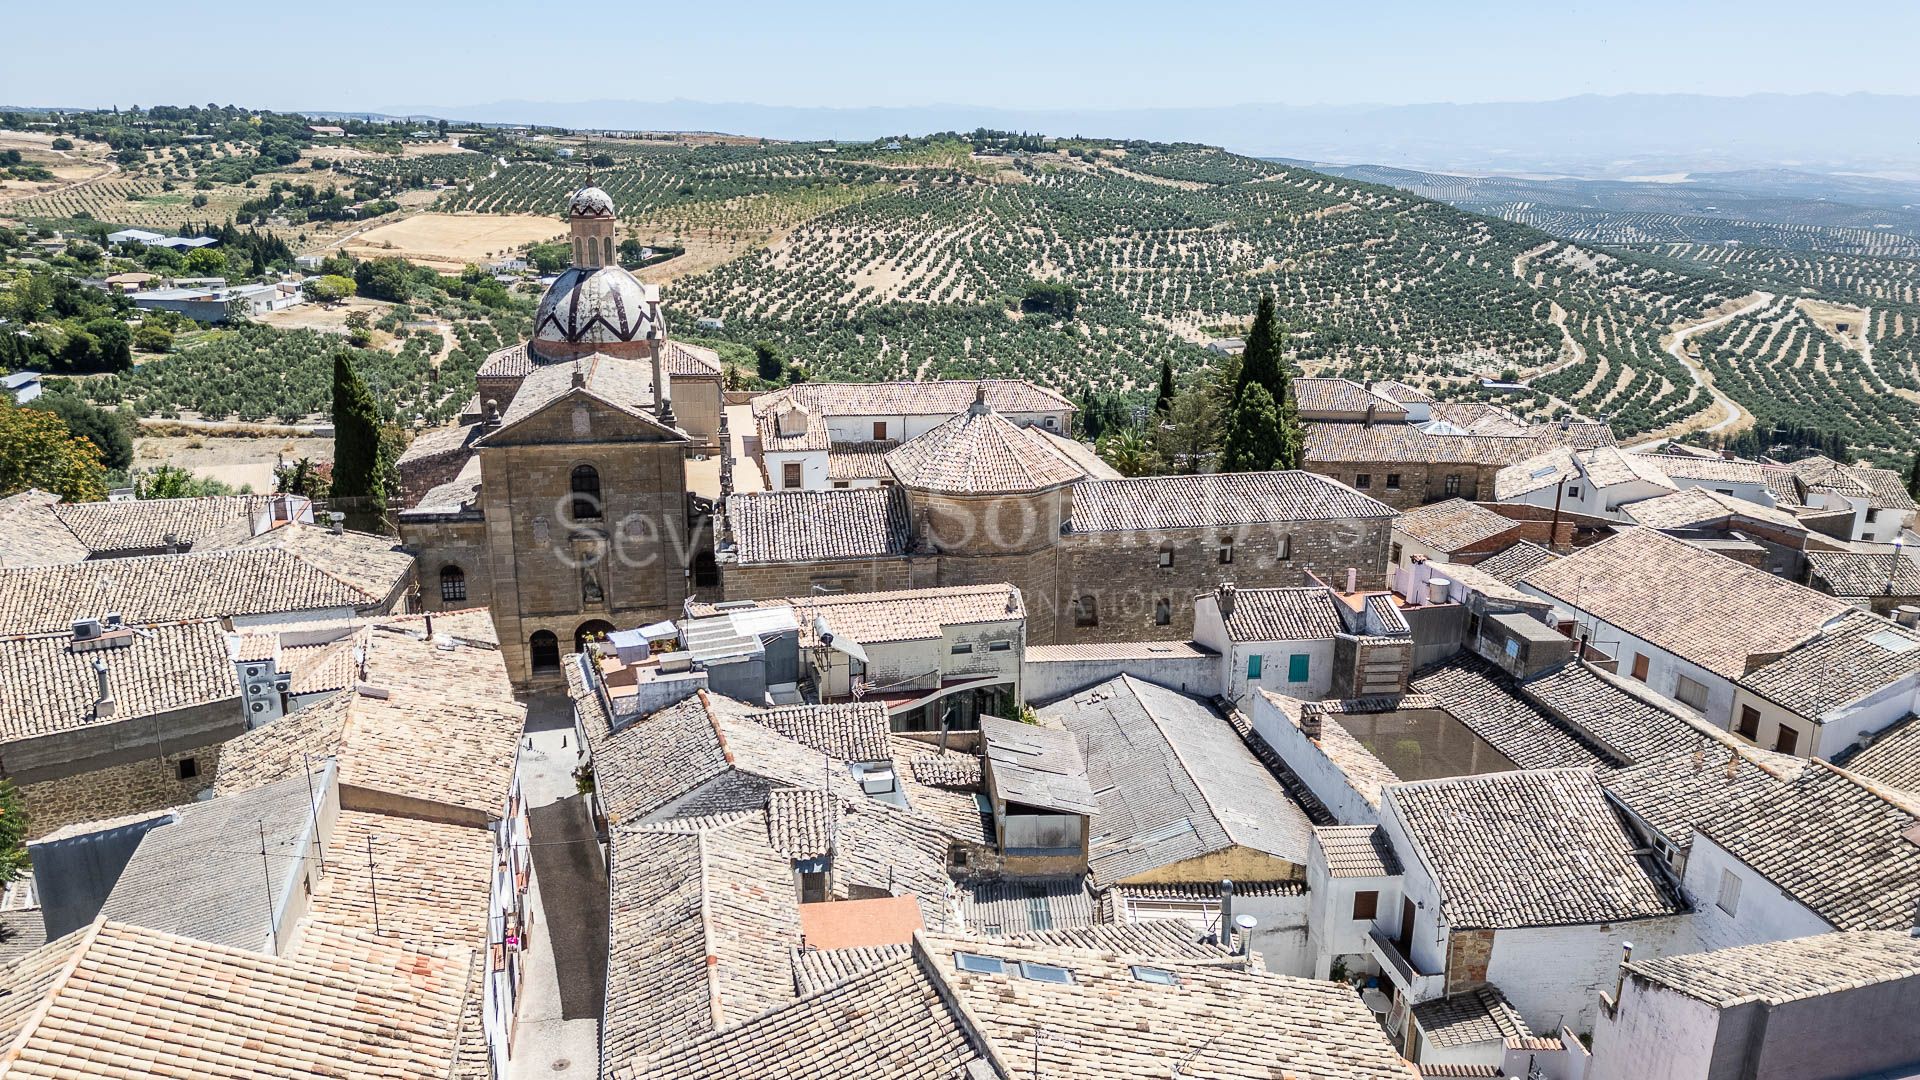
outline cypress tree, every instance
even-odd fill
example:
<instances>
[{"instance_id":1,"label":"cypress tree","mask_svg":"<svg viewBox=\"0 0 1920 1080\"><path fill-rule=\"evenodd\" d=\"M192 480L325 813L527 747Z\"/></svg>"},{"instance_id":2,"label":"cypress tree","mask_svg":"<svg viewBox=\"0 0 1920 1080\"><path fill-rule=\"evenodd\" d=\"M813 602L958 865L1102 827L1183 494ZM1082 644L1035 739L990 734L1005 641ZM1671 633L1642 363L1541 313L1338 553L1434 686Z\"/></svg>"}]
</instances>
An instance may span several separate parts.
<instances>
[{"instance_id":1,"label":"cypress tree","mask_svg":"<svg viewBox=\"0 0 1920 1080\"><path fill-rule=\"evenodd\" d=\"M1170 358L1163 358L1157 395L1153 412L1163 417L1170 411L1175 394L1174 374Z\"/></svg>"},{"instance_id":2,"label":"cypress tree","mask_svg":"<svg viewBox=\"0 0 1920 1080\"><path fill-rule=\"evenodd\" d=\"M1256 383L1266 388L1276 404L1284 394L1284 369L1277 337L1274 302L1270 294L1261 296L1252 326L1245 340L1236 392L1243 391L1251 383Z\"/></svg>"},{"instance_id":3,"label":"cypress tree","mask_svg":"<svg viewBox=\"0 0 1920 1080\"><path fill-rule=\"evenodd\" d=\"M1909 494L1920 500L1920 452L1916 452L1909 469L1906 486Z\"/></svg>"},{"instance_id":4,"label":"cypress tree","mask_svg":"<svg viewBox=\"0 0 1920 1080\"><path fill-rule=\"evenodd\" d=\"M1275 468L1288 452L1279 411L1268 389L1253 382L1242 389L1228 418L1220 465L1221 472L1262 471Z\"/></svg>"},{"instance_id":5,"label":"cypress tree","mask_svg":"<svg viewBox=\"0 0 1920 1080\"><path fill-rule=\"evenodd\" d=\"M379 412L375 399L352 365L350 354L342 350L335 353L332 407L332 415L335 428L335 457L331 491L334 496L385 498L381 485Z\"/></svg>"}]
</instances>

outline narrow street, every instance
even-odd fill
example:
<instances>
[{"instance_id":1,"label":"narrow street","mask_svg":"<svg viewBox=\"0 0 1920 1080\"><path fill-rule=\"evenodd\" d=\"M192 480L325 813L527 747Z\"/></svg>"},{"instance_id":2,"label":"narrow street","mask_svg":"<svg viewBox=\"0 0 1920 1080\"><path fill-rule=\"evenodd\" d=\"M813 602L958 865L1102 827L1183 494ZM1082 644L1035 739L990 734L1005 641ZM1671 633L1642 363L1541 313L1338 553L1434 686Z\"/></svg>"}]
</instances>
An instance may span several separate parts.
<instances>
[{"instance_id":1,"label":"narrow street","mask_svg":"<svg viewBox=\"0 0 1920 1080\"><path fill-rule=\"evenodd\" d=\"M579 754L565 695L537 695L528 699L529 715L521 752L521 782L528 809L534 884L529 895L531 933L508 1080L539 1078L591 1080L597 1076L599 1024L603 1007L608 924L606 872L584 797L578 794L572 774Z\"/></svg>"}]
</instances>

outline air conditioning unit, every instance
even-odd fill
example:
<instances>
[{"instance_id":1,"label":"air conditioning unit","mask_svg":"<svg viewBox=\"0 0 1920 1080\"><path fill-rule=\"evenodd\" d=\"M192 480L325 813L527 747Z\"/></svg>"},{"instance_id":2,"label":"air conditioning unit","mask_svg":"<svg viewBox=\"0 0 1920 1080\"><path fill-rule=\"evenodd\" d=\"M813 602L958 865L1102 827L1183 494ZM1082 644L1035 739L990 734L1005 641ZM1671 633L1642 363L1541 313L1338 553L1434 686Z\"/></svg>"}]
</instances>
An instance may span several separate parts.
<instances>
[{"instance_id":1,"label":"air conditioning unit","mask_svg":"<svg viewBox=\"0 0 1920 1080\"><path fill-rule=\"evenodd\" d=\"M290 676L283 675L276 678L273 685L275 690L280 693L286 693L290 691Z\"/></svg>"},{"instance_id":2,"label":"air conditioning unit","mask_svg":"<svg viewBox=\"0 0 1920 1080\"><path fill-rule=\"evenodd\" d=\"M76 620L72 623L72 632L74 640L81 641L97 640L102 635L103 629L101 621L96 618L84 618Z\"/></svg>"},{"instance_id":3,"label":"air conditioning unit","mask_svg":"<svg viewBox=\"0 0 1920 1080\"><path fill-rule=\"evenodd\" d=\"M270 707L270 703L265 701L254 701L249 703L249 710L254 713L265 713Z\"/></svg>"},{"instance_id":4,"label":"air conditioning unit","mask_svg":"<svg viewBox=\"0 0 1920 1080\"><path fill-rule=\"evenodd\" d=\"M251 665L246 667L244 677L248 679L256 679L260 677L263 669L258 665Z\"/></svg>"}]
</instances>

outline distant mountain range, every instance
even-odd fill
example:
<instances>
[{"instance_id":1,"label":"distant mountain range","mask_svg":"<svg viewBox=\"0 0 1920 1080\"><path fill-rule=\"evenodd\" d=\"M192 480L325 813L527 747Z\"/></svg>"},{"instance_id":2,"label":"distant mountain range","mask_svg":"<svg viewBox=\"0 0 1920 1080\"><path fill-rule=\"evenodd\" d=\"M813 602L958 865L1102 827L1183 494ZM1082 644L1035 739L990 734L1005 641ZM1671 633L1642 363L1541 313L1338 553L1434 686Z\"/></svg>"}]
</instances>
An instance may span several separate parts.
<instances>
[{"instance_id":1,"label":"distant mountain range","mask_svg":"<svg viewBox=\"0 0 1920 1080\"><path fill-rule=\"evenodd\" d=\"M410 106L385 110L387 115L467 121L626 130L708 131L786 139L868 140L891 134L987 128L1219 145L1243 154L1346 163L1383 161L1414 169L1541 176L1626 177L1675 172L1790 167L1810 172L1879 172L1920 176L1920 96L1861 94L1717 96L1677 94L1588 95L1552 101L1460 104L1300 106L1266 104L1164 109L1015 109L949 104L855 108L816 108L677 100L662 102L599 100L566 103L513 100L458 106Z\"/></svg>"}]
</instances>

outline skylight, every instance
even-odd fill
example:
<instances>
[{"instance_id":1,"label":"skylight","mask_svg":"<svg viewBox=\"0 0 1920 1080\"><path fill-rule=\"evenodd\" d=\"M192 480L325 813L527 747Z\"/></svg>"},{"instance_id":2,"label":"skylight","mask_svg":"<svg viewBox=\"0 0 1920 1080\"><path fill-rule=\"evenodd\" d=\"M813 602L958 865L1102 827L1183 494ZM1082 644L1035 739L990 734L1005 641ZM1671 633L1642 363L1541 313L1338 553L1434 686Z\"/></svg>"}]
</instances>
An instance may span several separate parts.
<instances>
[{"instance_id":1,"label":"skylight","mask_svg":"<svg viewBox=\"0 0 1920 1080\"><path fill-rule=\"evenodd\" d=\"M1153 984L1170 986L1178 984L1178 977L1171 971L1157 968L1141 966L1132 966L1131 971L1134 978L1139 981Z\"/></svg>"},{"instance_id":2,"label":"skylight","mask_svg":"<svg viewBox=\"0 0 1920 1080\"><path fill-rule=\"evenodd\" d=\"M1027 962L1022 962L1020 966L1022 976L1028 980L1060 984L1070 984L1074 981L1071 970L1063 967Z\"/></svg>"},{"instance_id":3,"label":"skylight","mask_svg":"<svg viewBox=\"0 0 1920 1080\"><path fill-rule=\"evenodd\" d=\"M1904 653L1920 646L1919 641L1892 630L1882 630L1869 636L1867 641L1891 653Z\"/></svg>"},{"instance_id":4,"label":"skylight","mask_svg":"<svg viewBox=\"0 0 1920 1080\"><path fill-rule=\"evenodd\" d=\"M956 965L962 970L977 973L1000 974L1005 973L1005 963L999 958L964 952L955 952Z\"/></svg>"}]
</instances>

